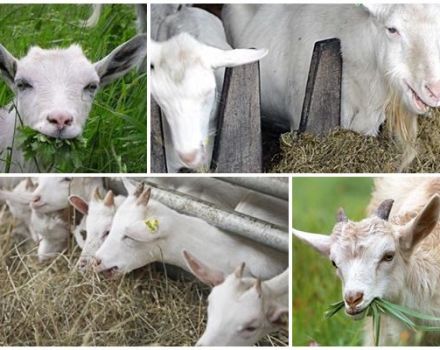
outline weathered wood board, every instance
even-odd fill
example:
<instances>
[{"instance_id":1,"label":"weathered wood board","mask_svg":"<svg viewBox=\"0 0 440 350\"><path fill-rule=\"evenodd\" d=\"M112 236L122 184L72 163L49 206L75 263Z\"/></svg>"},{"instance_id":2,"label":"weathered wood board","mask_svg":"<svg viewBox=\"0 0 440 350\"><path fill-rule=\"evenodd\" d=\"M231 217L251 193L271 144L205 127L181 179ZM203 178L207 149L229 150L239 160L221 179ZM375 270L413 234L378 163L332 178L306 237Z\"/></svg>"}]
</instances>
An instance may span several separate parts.
<instances>
[{"instance_id":1,"label":"weathered wood board","mask_svg":"<svg viewBox=\"0 0 440 350\"><path fill-rule=\"evenodd\" d=\"M257 61L256 63L226 69L218 117L218 121L217 132L215 140L212 164L211 169L218 173L257 173L262 172L262 143L261 128L260 95L259 65Z\"/></svg>"},{"instance_id":2,"label":"weathered wood board","mask_svg":"<svg viewBox=\"0 0 440 350\"><path fill-rule=\"evenodd\" d=\"M339 39L330 39L328 40L320 41L315 44L308 78L299 131L303 132L305 131L320 135L326 134L333 129L340 126L341 101L342 64L341 45Z\"/></svg>"},{"instance_id":3,"label":"weathered wood board","mask_svg":"<svg viewBox=\"0 0 440 350\"><path fill-rule=\"evenodd\" d=\"M151 142L150 167L152 173L167 173L166 164L166 155L164 143L162 119L160 109L159 107L153 98L151 98L150 115L150 125L151 129L150 131L151 135L150 142Z\"/></svg>"}]
</instances>

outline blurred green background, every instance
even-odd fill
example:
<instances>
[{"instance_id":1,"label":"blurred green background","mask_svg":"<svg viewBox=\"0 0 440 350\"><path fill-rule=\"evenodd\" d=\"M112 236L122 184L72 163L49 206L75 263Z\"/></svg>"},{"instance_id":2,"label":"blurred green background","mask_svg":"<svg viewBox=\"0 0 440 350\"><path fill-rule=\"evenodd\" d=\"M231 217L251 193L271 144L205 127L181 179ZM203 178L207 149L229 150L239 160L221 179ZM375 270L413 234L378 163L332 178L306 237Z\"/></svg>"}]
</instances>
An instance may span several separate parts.
<instances>
[{"instance_id":1,"label":"blurred green background","mask_svg":"<svg viewBox=\"0 0 440 350\"><path fill-rule=\"evenodd\" d=\"M92 5L58 4L38 4L26 5L0 4L0 43L17 58L25 55L31 46L37 45L44 48L67 47L74 43L80 44L90 61L96 61L106 56L115 48L136 34L135 20L136 20L134 5L110 4L105 5L97 26L93 28L85 28L82 23L92 14ZM133 71L123 78L112 83L98 92L83 135L88 142L87 150L81 156L79 168L59 169L64 172L147 172L146 157L146 113L147 84L146 75ZM0 79L0 107L9 103L13 95L7 86Z\"/></svg>"},{"instance_id":2,"label":"blurred green background","mask_svg":"<svg viewBox=\"0 0 440 350\"><path fill-rule=\"evenodd\" d=\"M351 346L361 345L363 322L357 322L350 319L341 312L329 320L324 320L324 313L330 304L341 300L341 283L328 259L322 256L307 245L293 238L293 321L292 325L293 345L304 346L315 342L324 346L338 346L342 345ZM359 220L365 217L366 211L373 185L373 178L349 177L316 177L310 178L293 178L293 226L300 230L325 234L330 234L336 220L336 215L338 208L343 207L348 217L352 220Z\"/></svg>"}]
</instances>

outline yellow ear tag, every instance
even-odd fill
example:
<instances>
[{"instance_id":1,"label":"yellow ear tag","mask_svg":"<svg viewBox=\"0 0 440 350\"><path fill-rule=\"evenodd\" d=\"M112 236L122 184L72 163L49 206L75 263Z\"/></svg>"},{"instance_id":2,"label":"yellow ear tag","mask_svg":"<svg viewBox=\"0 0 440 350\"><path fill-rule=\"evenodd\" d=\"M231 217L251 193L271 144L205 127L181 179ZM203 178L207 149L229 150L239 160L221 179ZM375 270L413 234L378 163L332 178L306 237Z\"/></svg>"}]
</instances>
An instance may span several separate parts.
<instances>
[{"instance_id":1,"label":"yellow ear tag","mask_svg":"<svg viewBox=\"0 0 440 350\"><path fill-rule=\"evenodd\" d=\"M144 220L144 223L151 233L155 233L158 229L159 225L159 221L156 219L146 219L148 220Z\"/></svg>"}]
</instances>

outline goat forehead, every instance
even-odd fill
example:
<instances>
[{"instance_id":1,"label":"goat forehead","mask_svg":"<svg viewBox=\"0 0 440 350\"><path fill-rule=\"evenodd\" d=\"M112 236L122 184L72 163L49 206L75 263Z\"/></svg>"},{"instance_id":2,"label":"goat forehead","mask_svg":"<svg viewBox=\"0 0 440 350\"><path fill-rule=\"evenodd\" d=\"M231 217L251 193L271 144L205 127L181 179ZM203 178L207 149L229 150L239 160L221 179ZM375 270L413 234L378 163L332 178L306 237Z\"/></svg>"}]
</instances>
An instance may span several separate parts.
<instances>
[{"instance_id":1,"label":"goat forehead","mask_svg":"<svg viewBox=\"0 0 440 350\"><path fill-rule=\"evenodd\" d=\"M50 81L60 79L72 81L87 81L91 79L99 79L93 65L82 53L75 50L67 49L41 50L43 49L35 50L31 49L28 55L19 60L17 66L17 77L31 78L34 80L42 80Z\"/></svg>"},{"instance_id":2,"label":"goat forehead","mask_svg":"<svg viewBox=\"0 0 440 350\"><path fill-rule=\"evenodd\" d=\"M334 241L332 247L332 252L339 255L343 255L354 258L365 254L369 251L380 251L387 248L387 247L391 249L395 240L393 225L386 221L376 218L369 218L358 222L354 222L350 221L346 223L341 223L336 226L333 232Z\"/></svg>"}]
</instances>

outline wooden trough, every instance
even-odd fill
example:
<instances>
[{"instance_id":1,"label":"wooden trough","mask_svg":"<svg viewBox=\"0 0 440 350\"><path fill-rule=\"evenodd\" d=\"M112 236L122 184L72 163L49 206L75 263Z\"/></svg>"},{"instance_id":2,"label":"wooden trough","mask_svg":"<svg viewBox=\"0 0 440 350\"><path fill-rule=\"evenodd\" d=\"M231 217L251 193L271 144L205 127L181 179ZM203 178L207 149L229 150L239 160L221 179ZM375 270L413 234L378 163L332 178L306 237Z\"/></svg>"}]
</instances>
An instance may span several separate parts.
<instances>
[{"instance_id":1,"label":"wooden trough","mask_svg":"<svg viewBox=\"0 0 440 350\"><path fill-rule=\"evenodd\" d=\"M220 104L219 113L217 117L218 122L210 171L220 173L259 173L263 171L262 133L270 134L272 142L277 142L281 134L288 131L288 126L284 125L262 124L260 108L260 93L259 62L226 69ZM299 128L299 132L309 132L320 135L325 134L340 125L342 69L342 60L340 40L335 38L316 42L311 61ZM151 124L151 170L154 174L167 172L166 165L166 152L164 140L169 136L164 134L164 123L166 123L156 102L152 99L150 112Z\"/></svg>"}]
</instances>

